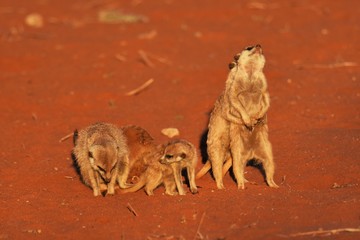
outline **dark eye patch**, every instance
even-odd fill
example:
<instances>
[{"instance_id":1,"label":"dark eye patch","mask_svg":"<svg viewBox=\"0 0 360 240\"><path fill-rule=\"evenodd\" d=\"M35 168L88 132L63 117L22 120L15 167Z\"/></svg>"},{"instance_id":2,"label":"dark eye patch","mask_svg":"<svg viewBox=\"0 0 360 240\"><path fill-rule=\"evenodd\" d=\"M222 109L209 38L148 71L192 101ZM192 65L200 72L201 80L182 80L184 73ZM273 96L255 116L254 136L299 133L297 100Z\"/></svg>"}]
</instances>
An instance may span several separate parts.
<instances>
[{"instance_id":1,"label":"dark eye patch","mask_svg":"<svg viewBox=\"0 0 360 240\"><path fill-rule=\"evenodd\" d=\"M165 157L166 159L170 159L173 158L173 155L166 154Z\"/></svg>"},{"instance_id":2,"label":"dark eye patch","mask_svg":"<svg viewBox=\"0 0 360 240\"><path fill-rule=\"evenodd\" d=\"M179 156L183 159L185 159L187 155L184 153L183 153Z\"/></svg>"},{"instance_id":3,"label":"dark eye patch","mask_svg":"<svg viewBox=\"0 0 360 240\"><path fill-rule=\"evenodd\" d=\"M103 168L98 165L99 166L97 166L100 171L105 172L106 172L104 168Z\"/></svg>"},{"instance_id":4,"label":"dark eye patch","mask_svg":"<svg viewBox=\"0 0 360 240\"><path fill-rule=\"evenodd\" d=\"M253 49L255 46L249 46L244 49L248 51L249 51Z\"/></svg>"},{"instance_id":5,"label":"dark eye patch","mask_svg":"<svg viewBox=\"0 0 360 240\"><path fill-rule=\"evenodd\" d=\"M91 151L88 152L88 157L91 158L93 158L93 155Z\"/></svg>"}]
</instances>

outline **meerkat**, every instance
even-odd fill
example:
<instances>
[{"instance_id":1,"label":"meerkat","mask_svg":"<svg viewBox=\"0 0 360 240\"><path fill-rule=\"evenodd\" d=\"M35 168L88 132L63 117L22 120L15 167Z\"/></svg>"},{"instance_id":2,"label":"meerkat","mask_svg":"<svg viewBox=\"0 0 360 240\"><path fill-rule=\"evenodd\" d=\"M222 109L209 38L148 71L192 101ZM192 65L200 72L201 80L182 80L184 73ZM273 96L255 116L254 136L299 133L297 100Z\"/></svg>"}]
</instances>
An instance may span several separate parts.
<instances>
[{"instance_id":1,"label":"meerkat","mask_svg":"<svg viewBox=\"0 0 360 240\"><path fill-rule=\"evenodd\" d=\"M161 159L161 164L169 164L173 168L175 181L178 190L180 195L185 195L185 192L182 187L181 174L182 169L186 168L190 187L190 191L194 194L198 192L195 180L195 169L198 159L196 150L193 144L185 140L180 139L178 140L173 140L169 142L165 148L163 157Z\"/></svg>"},{"instance_id":2,"label":"meerkat","mask_svg":"<svg viewBox=\"0 0 360 240\"><path fill-rule=\"evenodd\" d=\"M132 182L136 179L138 179L141 174L146 170L146 156L156 151L157 144L151 135L144 129L138 126L134 125L128 125L121 128L126 139L129 152L129 167L130 169L128 177L128 181Z\"/></svg>"},{"instance_id":3,"label":"meerkat","mask_svg":"<svg viewBox=\"0 0 360 240\"><path fill-rule=\"evenodd\" d=\"M75 145L73 151L83 182L93 190L93 196L99 196L102 190L107 190L107 194L113 195L116 182L117 182L121 188L127 188L126 181L129 171L129 167L128 150L125 137L120 129L115 125L107 123L96 123L80 131L75 130L74 135L74 141Z\"/></svg>"},{"instance_id":4,"label":"meerkat","mask_svg":"<svg viewBox=\"0 0 360 240\"><path fill-rule=\"evenodd\" d=\"M235 178L239 189L244 189L247 181L244 177L244 171L247 161L254 158L263 163L267 182L270 187L278 187L273 179L274 173L274 164L271 144L268 138L268 130L266 113L270 105L270 100L265 76L263 70L265 63L265 58L260 44L246 48L234 57L234 61L229 65L230 71L226 82L224 91L217 100L210 117L207 145L209 160L197 174L197 178L201 177L209 170L211 166L218 189L224 189L223 176L232 165Z\"/></svg>"},{"instance_id":5,"label":"meerkat","mask_svg":"<svg viewBox=\"0 0 360 240\"><path fill-rule=\"evenodd\" d=\"M150 159L145 160L148 164L146 171L141 175L139 180L135 185L128 189L122 190L122 193L135 192L144 187L146 192L149 196L154 194L153 190L163 183L165 187L165 193L169 195L173 195L177 194L176 189L178 190L179 195L186 195L182 185L181 174L181 170L185 168L187 169L190 187L190 191L195 195L198 191L195 181L195 168L197 161L197 155L194 146L190 143L184 140L173 140L166 144L158 145L157 150L154 154L146 156Z\"/></svg>"}]
</instances>

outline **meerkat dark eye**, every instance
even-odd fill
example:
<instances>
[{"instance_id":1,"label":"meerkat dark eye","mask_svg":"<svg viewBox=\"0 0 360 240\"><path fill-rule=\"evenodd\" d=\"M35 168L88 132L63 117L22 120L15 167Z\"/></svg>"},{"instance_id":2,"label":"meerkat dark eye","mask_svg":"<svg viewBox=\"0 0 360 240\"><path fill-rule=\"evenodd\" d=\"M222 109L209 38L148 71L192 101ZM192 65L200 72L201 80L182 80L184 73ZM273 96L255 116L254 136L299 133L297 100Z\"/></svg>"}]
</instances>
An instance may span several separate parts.
<instances>
[{"instance_id":1,"label":"meerkat dark eye","mask_svg":"<svg viewBox=\"0 0 360 240\"><path fill-rule=\"evenodd\" d=\"M91 158L93 158L93 155L91 151L88 152L88 157Z\"/></svg>"},{"instance_id":2,"label":"meerkat dark eye","mask_svg":"<svg viewBox=\"0 0 360 240\"><path fill-rule=\"evenodd\" d=\"M229 66L228 66L230 70L236 66L236 63L234 62L229 63Z\"/></svg>"},{"instance_id":3,"label":"meerkat dark eye","mask_svg":"<svg viewBox=\"0 0 360 240\"><path fill-rule=\"evenodd\" d=\"M187 155L184 153L183 153L179 156L183 159L185 159Z\"/></svg>"},{"instance_id":4,"label":"meerkat dark eye","mask_svg":"<svg viewBox=\"0 0 360 240\"><path fill-rule=\"evenodd\" d=\"M165 157L166 159L170 159L173 158L173 155L166 154Z\"/></svg>"},{"instance_id":5,"label":"meerkat dark eye","mask_svg":"<svg viewBox=\"0 0 360 240\"><path fill-rule=\"evenodd\" d=\"M253 46L249 46L245 48L245 50L249 51L253 49L255 47Z\"/></svg>"},{"instance_id":6,"label":"meerkat dark eye","mask_svg":"<svg viewBox=\"0 0 360 240\"><path fill-rule=\"evenodd\" d=\"M235 59L236 61L240 58L240 54L236 54L234 57L234 61Z\"/></svg>"}]
</instances>

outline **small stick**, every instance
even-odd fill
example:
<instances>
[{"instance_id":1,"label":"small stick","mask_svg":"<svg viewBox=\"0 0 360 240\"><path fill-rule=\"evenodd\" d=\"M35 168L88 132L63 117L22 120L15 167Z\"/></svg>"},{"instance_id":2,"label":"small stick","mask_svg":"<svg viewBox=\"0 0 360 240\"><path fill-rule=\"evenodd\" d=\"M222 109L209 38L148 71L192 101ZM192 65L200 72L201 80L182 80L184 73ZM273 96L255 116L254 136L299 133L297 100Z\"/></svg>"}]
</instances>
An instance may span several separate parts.
<instances>
[{"instance_id":1,"label":"small stick","mask_svg":"<svg viewBox=\"0 0 360 240\"><path fill-rule=\"evenodd\" d=\"M291 234L288 236L292 237L303 236L314 235L332 234L337 234L341 232L360 232L360 228L340 228L340 229L322 230L321 229L316 231L302 232Z\"/></svg>"},{"instance_id":2,"label":"small stick","mask_svg":"<svg viewBox=\"0 0 360 240\"><path fill-rule=\"evenodd\" d=\"M59 144L60 143L68 139L73 136L73 133L71 133L63 137L59 140Z\"/></svg>"},{"instance_id":3,"label":"small stick","mask_svg":"<svg viewBox=\"0 0 360 240\"><path fill-rule=\"evenodd\" d=\"M142 61L148 66L152 68L156 67L155 66L150 60L148 57L148 55L142 50L138 50L138 52Z\"/></svg>"},{"instance_id":4,"label":"small stick","mask_svg":"<svg viewBox=\"0 0 360 240\"><path fill-rule=\"evenodd\" d=\"M195 235L194 240L196 240L198 235L200 236L200 239L203 239L203 237L201 233L200 232L200 228L203 222L206 212L205 211L202 215L201 219L200 220L199 225L197 229L197 231Z\"/></svg>"},{"instance_id":5,"label":"small stick","mask_svg":"<svg viewBox=\"0 0 360 240\"><path fill-rule=\"evenodd\" d=\"M155 81L153 80L155 79L151 78L139 87L133 90L126 93L125 95L127 96L131 96L136 95L147 88L148 87Z\"/></svg>"},{"instance_id":6,"label":"small stick","mask_svg":"<svg viewBox=\"0 0 360 240\"><path fill-rule=\"evenodd\" d=\"M136 216L137 218L138 215L136 211L134 209L130 204L131 203L127 203L127 207L130 212L134 214L134 216Z\"/></svg>"},{"instance_id":7,"label":"small stick","mask_svg":"<svg viewBox=\"0 0 360 240\"><path fill-rule=\"evenodd\" d=\"M126 57L120 54L116 54L115 57L116 59L122 62L125 62L126 61Z\"/></svg>"},{"instance_id":8,"label":"small stick","mask_svg":"<svg viewBox=\"0 0 360 240\"><path fill-rule=\"evenodd\" d=\"M32 113L32 119L35 121L39 120L38 119L38 118L36 114L37 113Z\"/></svg>"},{"instance_id":9,"label":"small stick","mask_svg":"<svg viewBox=\"0 0 360 240\"><path fill-rule=\"evenodd\" d=\"M172 63L172 62L165 58L157 56L153 54L149 54L148 52L148 56L149 56L154 59L161 63L169 65L173 64Z\"/></svg>"},{"instance_id":10,"label":"small stick","mask_svg":"<svg viewBox=\"0 0 360 240\"><path fill-rule=\"evenodd\" d=\"M331 69L334 68L349 67L353 67L358 66L358 64L354 62L344 62L340 63L326 64L316 64L308 66L305 67L312 68L327 68Z\"/></svg>"},{"instance_id":11,"label":"small stick","mask_svg":"<svg viewBox=\"0 0 360 240\"><path fill-rule=\"evenodd\" d=\"M282 179L282 182L279 184L282 185L285 183L286 179L286 175L284 175Z\"/></svg>"}]
</instances>

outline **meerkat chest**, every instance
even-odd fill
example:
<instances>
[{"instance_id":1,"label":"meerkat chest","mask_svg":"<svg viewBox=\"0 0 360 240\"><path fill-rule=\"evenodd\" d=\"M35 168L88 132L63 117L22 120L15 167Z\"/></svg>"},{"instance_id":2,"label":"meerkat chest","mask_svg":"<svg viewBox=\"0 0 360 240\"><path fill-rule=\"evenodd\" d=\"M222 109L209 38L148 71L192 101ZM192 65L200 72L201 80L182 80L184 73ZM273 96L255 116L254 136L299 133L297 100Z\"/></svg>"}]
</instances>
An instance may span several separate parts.
<instances>
[{"instance_id":1,"label":"meerkat chest","mask_svg":"<svg viewBox=\"0 0 360 240\"><path fill-rule=\"evenodd\" d=\"M245 82L242 87L242 88L237 97L244 107L250 116L254 115L260 111L262 107L263 92L263 88L264 86L261 81L255 81L251 82Z\"/></svg>"}]
</instances>

